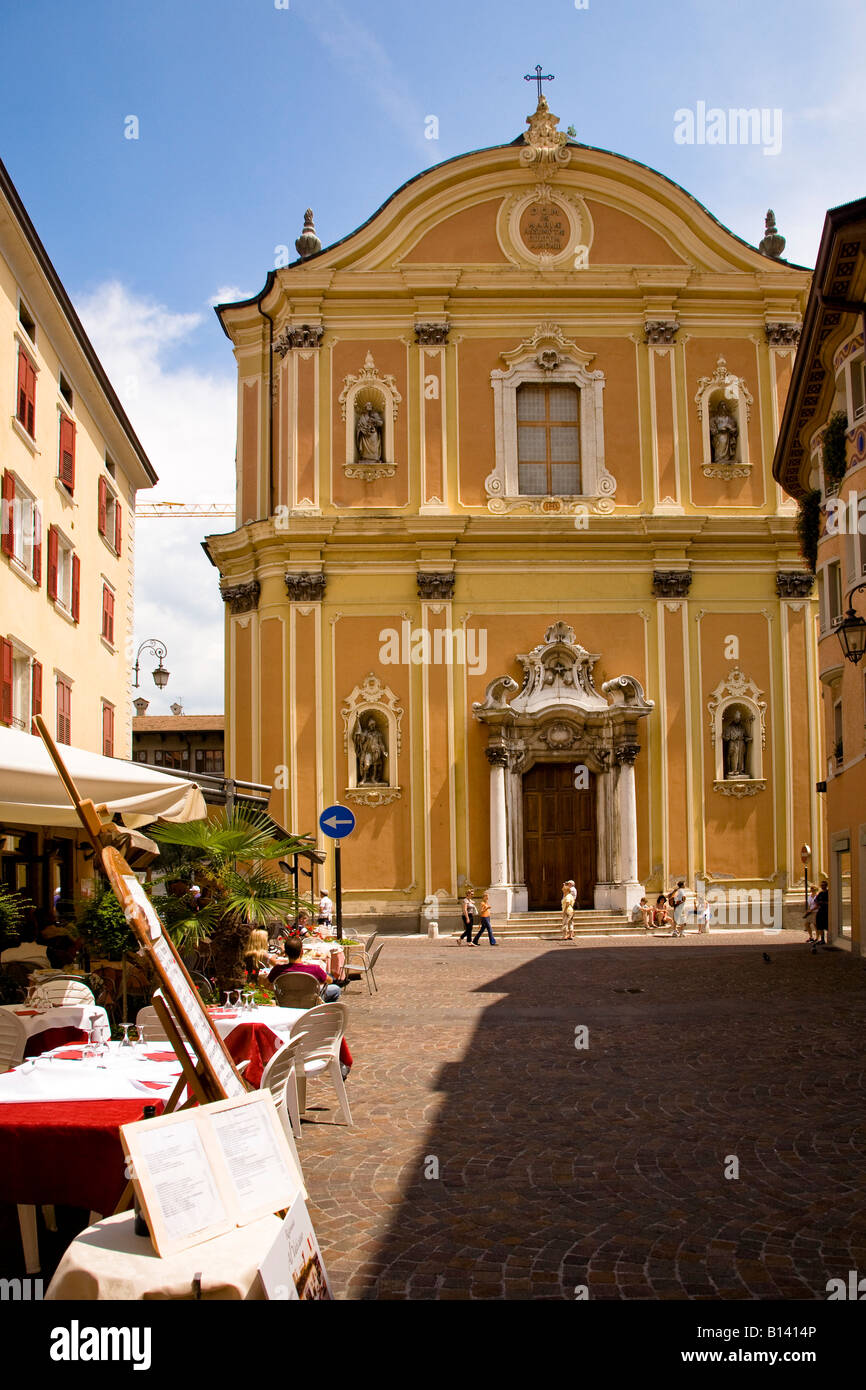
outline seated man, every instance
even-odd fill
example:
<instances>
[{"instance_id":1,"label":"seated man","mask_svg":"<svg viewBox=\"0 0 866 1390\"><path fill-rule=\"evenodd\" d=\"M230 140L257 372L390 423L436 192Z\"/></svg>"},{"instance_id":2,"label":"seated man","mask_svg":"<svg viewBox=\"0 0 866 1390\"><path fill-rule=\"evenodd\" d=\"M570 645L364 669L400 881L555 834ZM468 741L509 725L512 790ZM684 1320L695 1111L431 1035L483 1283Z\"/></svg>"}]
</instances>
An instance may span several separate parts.
<instances>
[{"instance_id":1,"label":"seated man","mask_svg":"<svg viewBox=\"0 0 866 1390\"><path fill-rule=\"evenodd\" d=\"M653 910L649 905L645 896L641 898L639 905L634 906L632 910L632 921L636 924L642 925L647 932L653 928Z\"/></svg>"},{"instance_id":2,"label":"seated man","mask_svg":"<svg viewBox=\"0 0 866 1390\"><path fill-rule=\"evenodd\" d=\"M303 948L300 938L294 937L288 939L285 944L286 964L276 964L269 973L268 978L272 984L281 974L290 972L310 974L323 988L321 992L324 1002L337 1002L341 997L341 988L319 963L304 963L302 959Z\"/></svg>"},{"instance_id":3,"label":"seated man","mask_svg":"<svg viewBox=\"0 0 866 1390\"><path fill-rule=\"evenodd\" d=\"M31 920L23 925L20 934L19 944L3 950L0 956L0 963L5 964L17 961L31 964L35 967L48 967L49 963L48 953L45 946L38 943L37 939L37 928Z\"/></svg>"}]
</instances>

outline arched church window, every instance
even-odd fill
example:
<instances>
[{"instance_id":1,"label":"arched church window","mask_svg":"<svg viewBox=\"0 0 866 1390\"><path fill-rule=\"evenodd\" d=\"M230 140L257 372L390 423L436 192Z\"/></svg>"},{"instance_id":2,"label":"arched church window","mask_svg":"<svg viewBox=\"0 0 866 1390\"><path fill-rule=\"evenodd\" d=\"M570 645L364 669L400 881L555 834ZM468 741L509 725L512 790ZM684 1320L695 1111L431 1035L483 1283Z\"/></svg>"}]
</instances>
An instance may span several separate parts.
<instances>
[{"instance_id":1,"label":"arched church window","mask_svg":"<svg viewBox=\"0 0 866 1390\"><path fill-rule=\"evenodd\" d=\"M577 496L581 492L580 455L579 391L576 386L524 383L517 388L518 483L520 495Z\"/></svg>"}]
</instances>

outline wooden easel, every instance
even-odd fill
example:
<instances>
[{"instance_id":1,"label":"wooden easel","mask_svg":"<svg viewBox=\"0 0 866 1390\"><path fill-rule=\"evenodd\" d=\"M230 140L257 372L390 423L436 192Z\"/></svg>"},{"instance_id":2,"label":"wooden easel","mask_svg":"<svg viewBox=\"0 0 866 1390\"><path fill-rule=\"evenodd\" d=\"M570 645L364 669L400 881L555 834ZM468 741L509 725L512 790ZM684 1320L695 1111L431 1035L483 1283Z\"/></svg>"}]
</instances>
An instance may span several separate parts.
<instances>
[{"instance_id":1,"label":"wooden easel","mask_svg":"<svg viewBox=\"0 0 866 1390\"><path fill-rule=\"evenodd\" d=\"M166 1104L165 1114L179 1107L184 1090L190 1091L185 1105L204 1104L247 1093L248 1089L222 1039L218 1034L172 941L165 933L130 866L110 841L117 833L104 806L96 807L92 801L81 798L41 715L35 715L33 720L93 847L96 859L121 905L143 953L147 955L160 982L160 988L154 996L153 1005L183 1071ZM115 1211L127 1210L132 1200L132 1187L129 1183Z\"/></svg>"}]
</instances>

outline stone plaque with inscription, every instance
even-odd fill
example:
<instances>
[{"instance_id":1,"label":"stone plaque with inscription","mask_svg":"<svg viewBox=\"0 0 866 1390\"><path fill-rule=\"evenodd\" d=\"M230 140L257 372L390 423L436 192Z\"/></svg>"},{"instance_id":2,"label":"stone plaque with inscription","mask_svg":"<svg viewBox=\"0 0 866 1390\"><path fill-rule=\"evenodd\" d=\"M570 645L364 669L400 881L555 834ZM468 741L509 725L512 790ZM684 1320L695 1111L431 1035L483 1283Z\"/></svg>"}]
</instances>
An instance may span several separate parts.
<instances>
[{"instance_id":1,"label":"stone plaque with inscription","mask_svg":"<svg viewBox=\"0 0 866 1390\"><path fill-rule=\"evenodd\" d=\"M551 200L539 200L531 203L522 214L519 224L519 235L526 249L533 254L559 255L567 248L571 231L568 215L563 208Z\"/></svg>"}]
</instances>

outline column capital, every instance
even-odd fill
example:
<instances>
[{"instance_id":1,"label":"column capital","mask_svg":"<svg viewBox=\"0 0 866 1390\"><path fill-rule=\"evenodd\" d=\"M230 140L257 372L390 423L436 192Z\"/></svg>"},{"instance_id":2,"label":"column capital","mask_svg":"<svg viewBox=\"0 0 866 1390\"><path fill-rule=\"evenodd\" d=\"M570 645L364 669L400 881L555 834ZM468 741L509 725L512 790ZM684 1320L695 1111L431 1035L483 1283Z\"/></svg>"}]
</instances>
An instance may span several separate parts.
<instances>
[{"instance_id":1,"label":"column capital","mask_svg":"<svg viewBox=\"0 0 866 1390\"><path fill-rule=\"evenodd\" d=\"M633 765L640 751L640 745L632 743L619 745L615 750L615 756L618 763L621 766L625 764Z\"/></svg>"},{"instance_id":2,"label":"column capital","mask_svg":"<svg viewBox=\"0 0 866 1390\"><path fill-rule=\"evenodd\" d=\"M488 746L485 750L485 755L491 766L499 766L504 768L508 767L510 760L509 750L501 745Z\"/></svg>"}]
</instances>

